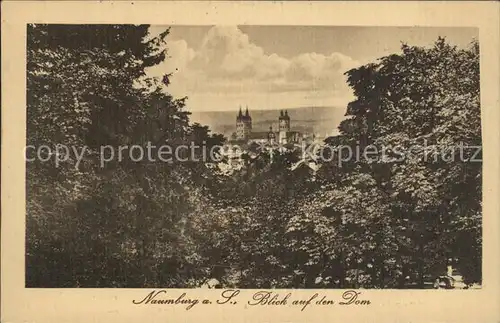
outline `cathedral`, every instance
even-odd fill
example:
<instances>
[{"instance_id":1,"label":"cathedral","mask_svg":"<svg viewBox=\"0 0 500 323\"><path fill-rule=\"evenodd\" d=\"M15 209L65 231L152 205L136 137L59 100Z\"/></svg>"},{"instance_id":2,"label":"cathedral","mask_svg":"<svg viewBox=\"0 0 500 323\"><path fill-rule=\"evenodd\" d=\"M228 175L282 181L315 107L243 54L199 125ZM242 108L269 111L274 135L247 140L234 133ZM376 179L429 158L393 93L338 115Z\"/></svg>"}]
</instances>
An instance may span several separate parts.
<instances>
[{"instance_id":1,"label":"cathedral","mask_svg":"<svg viewBox=\"0 0 500 323\"><path fill-rule=\"evenodd\" d=\"M230 174L236 169L240 169L245 166L245 159L242 159L243 154L247 153L251 160L258 156L260 148L273 149L280 148L278 149L292 150L297 149L297 144L307 144L309 141L306 135L299 132L291 130L291 119L287 110L281 110L277 118L278 124L274 131L272 125L275 121L267 119L259 121L260 124L264 123L271 124L268 131L254 131L252 125L252 118L247 107L243 113L241 106L236 117L236 131L232 133L231 139L226 144L222 152L228 159L230 163L219 163L218 168L226 174ZM311 162L304 159L292 166L292 170L303 169L301 168L308 167L314 171L315 164L311 166ZM255 144L258 144L259 149L255 149ZM268 113L260 113L265 116Z\"/></svg>"},{"instance_id":2,"label":"cathedral","mask_svg":"<svg viewBox=\"0 0 500 323\"><path fill-rule=\"evenodd\" d=\"M241 106L240 108L238 116L237 114L236 123L236 139L239 140L247 140L252 130L252 119L248 111L248 106L246 109L245 114L242 113Z\"/></svg>"},{"instance_id":3,"label":"cathedral","mask_svg":"<svg viewBox=\"0 0 500 323\"><path fill-rule=\"evenodd\" d=\"M282 144L298 143L301 139L301 134L295 131L291 131L290 124L290 117L287 110L281 111L278 120L278 132L273 131L272 126L270 127L269 131L261 132L256 132L252 131L252 120L247 106L244 114L240 106L239 112L236 118L236 131L233 137L234 140L248 142L248 143L255 142L266 142L272 144L277 143Z\"/></svg>"}]
</instances>

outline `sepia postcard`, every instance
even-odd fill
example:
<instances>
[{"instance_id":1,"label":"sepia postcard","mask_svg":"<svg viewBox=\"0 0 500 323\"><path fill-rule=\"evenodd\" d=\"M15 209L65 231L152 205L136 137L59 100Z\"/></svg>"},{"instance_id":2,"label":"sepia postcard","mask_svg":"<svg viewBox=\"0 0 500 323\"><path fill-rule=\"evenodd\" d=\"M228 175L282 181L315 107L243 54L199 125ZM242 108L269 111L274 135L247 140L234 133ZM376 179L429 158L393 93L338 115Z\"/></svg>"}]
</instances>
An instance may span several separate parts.
<instances>
[{"instance_id":1,"label":"sepia postcard","mask_svg":"<svg viewBox=\"0 0 500 323\"><path fill-rule=\"evenodd\" d=\"M234 322L500 322L499 242L500 144L500 5L495 2L241 2L9 1L2 3L2 157L1 322Z\"/></svg>"}]
</instances>

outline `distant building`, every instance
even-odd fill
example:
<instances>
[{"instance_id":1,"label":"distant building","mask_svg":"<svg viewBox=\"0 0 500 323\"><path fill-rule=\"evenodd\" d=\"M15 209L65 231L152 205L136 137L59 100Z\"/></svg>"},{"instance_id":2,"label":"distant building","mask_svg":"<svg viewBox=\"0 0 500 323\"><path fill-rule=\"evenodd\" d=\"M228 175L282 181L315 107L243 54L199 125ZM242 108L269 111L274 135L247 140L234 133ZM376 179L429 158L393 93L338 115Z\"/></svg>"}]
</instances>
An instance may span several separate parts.
<instances>
[{"instance_id":1,"label":"distant building","mask_svg":"<svg viewBox=\"0 0 500 323\"><path fill-rule=\"evenodd\" d=\"M239 112L236 118L236 131L232 137L232 142L237 142L250 144L252 142L262 143L279 144L283 145L290 144L299 143L302 141L303 135L299 132L295 131L291 131L291 121L287 111L280 111L280 114L278 118L278 132L273 131L272 126L266 131L252 132L252 120L247 107L244 114L240 106Z\"/></svg>"},{"instance_id":2,"label":"distant building","mask_svg":"<svg viewBox=\"0 0 500 323\"><path fill-rule=\"evenodd\" d=\"M252 131L252 119L248 112L248 108L247 106L244 116L243 114L240 106L239 112L236 119L236 140L248 140L249 135Z\"/></svg>"},{"instance_id":3,"label":"distant building","mask_svg":"<svg viewBox=\"0 0 500 323\"><path fill-rule=\"evenodd\" d=\"M275 142L276 134L273 130L271 125L269 131L251 132L249 135L248 140L247 140L249 144L252 143L267 143L274 144Z\"/></svg>"},{"instance_id":4,"label":"distant building","mask_svg":"<svg viewBox=\"0 0 500 323\"><path fill-rule=\"evenodd\" d=\"M253 131L252 126L252 119L247 106L244 113L240 105L239 111L236 117L236 130L232 135L230 139L225 145L222 150L222 154L226 157L228 162L218 166L224 173L229 174L234 171L243 168L246 164L257 158L260 153L264 150L271 151L278 149L281 151L298 149L298 144L308 143L312 142L310 138L300 132L291 130L291 118L286 110L282 110L278 116L278 128L276 132L271 125L268 131ZM307 160L298 163L292 167L295 172L306 168L316 174L318 165L313 161Z\"/></svg>"},{"instance_id":5,"label":"distant building","mask_svg":"<svg viewBox=\"0 0 500 323\"><path fill-rule=\"evenodd\" d=\"M281 111L280 113L279 120L279 142L282 144L286 144L288 140L288 134L290 131L290 116L289 118L288 113L285 109L285 112Z\"/></svg>"}]
</instances>

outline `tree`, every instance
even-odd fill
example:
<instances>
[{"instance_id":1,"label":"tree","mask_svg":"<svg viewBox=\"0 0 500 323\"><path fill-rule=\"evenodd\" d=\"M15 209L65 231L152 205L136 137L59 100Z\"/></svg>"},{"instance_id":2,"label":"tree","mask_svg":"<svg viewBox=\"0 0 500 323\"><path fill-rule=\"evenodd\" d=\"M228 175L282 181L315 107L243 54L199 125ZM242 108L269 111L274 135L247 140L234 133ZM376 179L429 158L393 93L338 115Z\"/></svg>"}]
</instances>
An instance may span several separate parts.
<instances>
[{"instance_id":1,"label":"tree","mask_svg":"<svg viewBox=\"0 0 500 323\"><path fill-rule=\"evenodd\" d=\"M295 241L309 256L307 264L327 261L320 268L337 268L341 274L334 275L340 286L404 287L414 284L421 288L430 276L445 273L446 265L452 264L458 267L467 282L480 282L481 236L481 163L468 160L472 152L457 147L479 146L481 142L479 96L479 55L477 41L465 50L448 45L441 37L431 49L404 45L401 53L381 58L377 63L365 65L347 72L347 80L357 98L347 106L346 119L339 125L340 135L326 140L334 156L323 163L319 180L324 186L293 220L291 230L300 237ZM354 154L358 148L362 156L349 158L348 147ZM362 155L367 149L375 150L375 158ZM316 253L323 246L324 252ZM339 166L338 160L346 161Z\"/></svg>"},{"instance_id":2,"label":"tree","mask_svg":"<svg viewBox=\"0 0 500 323\"><path fill-rule=\"evenodd\" d=\"M209 134L208 128L189 124L189 114L184 110L185 98L175 100L165 92L163 80L146 78L143 70L164 60L167 31L154 38L148 37L148 25L29 25L28 30L28 143L37 147L43 144L53 148L57 145L86 150L82 163L77 168L74 154L59 166L37 160L27 163L27 285L41 287L141 287L162 284L166 286L184 286L190 279L190 274L180 274L189 266L191 254L179 254L179 237L186 215L193 211L195 187L203 187L203 179L212 173L203 163L194 161L185 163L144 160L135 161L128 158L111 160L102 167L100 153L103 146L119 147L132 145L167 144L174 148L192 142L206 142L208 148L220 144L222 137Z\"/></svg>"}]
</instances>

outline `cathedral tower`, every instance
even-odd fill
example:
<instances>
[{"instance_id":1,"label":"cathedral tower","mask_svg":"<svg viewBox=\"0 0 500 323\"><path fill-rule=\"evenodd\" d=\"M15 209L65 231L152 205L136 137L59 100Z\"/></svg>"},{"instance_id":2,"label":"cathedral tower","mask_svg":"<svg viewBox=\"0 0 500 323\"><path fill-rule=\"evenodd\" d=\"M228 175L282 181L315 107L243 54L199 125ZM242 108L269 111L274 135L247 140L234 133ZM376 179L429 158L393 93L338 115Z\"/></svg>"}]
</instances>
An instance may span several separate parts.
<instances>
[{"instance_id":1,"label":"cathedral tower","mask_svg":"<svg viewBox=\"0 0 500 323\"><path fill-rule=\"evenodd\" d=\"M290 118L288 115L287 110L283 111L280 112L279 121L279 143L282 144L287 144L288 133L290 132Z\"/></svg>"},{"instance_id":2,"label":"cathedral tower","mask_svg":"<svg viewBox=\"0 0 500 323\"><path fill-rule=\"evenodd\" d=\"M272 145L275 143L275 134L273 130L272 125L271 125L269 129L268 136L268 143Z\"/></svg>"},{"instance_id":3,"label":"cathedral tower","mask_svg":"<svg viewBox=\"0 0 500 323\"><path fill-rule=\"evenodd\" d=\"M239 140L247 140L251 132L252 128L252 121L251 116L250 116L248 111L248 107L246 107L245 114L242 113L241 105L236 120L236 139Z\"/></svg>"}]
</instances>

